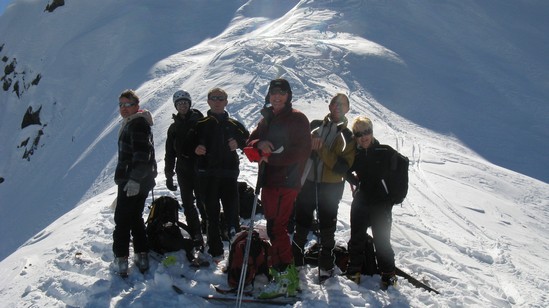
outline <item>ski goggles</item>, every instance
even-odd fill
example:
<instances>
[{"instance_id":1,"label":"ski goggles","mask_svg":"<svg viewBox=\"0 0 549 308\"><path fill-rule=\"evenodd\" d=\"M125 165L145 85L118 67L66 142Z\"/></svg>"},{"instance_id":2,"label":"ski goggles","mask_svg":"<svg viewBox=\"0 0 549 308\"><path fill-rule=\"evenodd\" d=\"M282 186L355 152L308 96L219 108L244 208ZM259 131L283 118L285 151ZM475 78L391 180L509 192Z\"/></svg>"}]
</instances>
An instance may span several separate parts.
<instances>
[{"instance_id":1,"label":"ski goggles","mask_svg":"<svg viewBox=\"0 0 549 308\"><path fill-rule=\"evenodd\" d=\"M366 129L366 130L358 132L354 132L353 135L357 138L359 138L363 136L371 135L373 132L373 130L371 129Z\"/></svg>"}]
</instances>

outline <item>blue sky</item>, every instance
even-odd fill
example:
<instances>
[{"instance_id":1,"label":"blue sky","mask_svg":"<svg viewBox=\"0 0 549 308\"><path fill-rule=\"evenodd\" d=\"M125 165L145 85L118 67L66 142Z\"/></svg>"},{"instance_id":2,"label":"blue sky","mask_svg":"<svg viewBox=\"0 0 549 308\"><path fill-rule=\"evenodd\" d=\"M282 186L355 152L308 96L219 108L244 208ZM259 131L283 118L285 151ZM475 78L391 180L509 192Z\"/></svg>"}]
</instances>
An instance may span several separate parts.
<instances>
[{"instance_id":1,"label":"blue sky","mask_svg":"<svg viewBox=\"0 0 549 308\"><path fill-rule=\"evenodd\" d=\"M11 0L0 0L0 15L3 14L5 9L10 2L11 4Z\"/></svg>"}]
</instances>

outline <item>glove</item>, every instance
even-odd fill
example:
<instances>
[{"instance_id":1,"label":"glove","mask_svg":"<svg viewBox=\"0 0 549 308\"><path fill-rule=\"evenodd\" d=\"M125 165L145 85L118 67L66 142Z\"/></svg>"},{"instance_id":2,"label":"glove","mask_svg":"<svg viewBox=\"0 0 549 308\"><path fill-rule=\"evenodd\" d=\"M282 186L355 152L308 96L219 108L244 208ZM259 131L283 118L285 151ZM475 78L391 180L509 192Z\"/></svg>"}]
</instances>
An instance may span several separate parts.
<instances>
[{"instance_id":1,"label":"glove","mask_svg":"<svg viewBox=\"0 0 549 308\"><path fill-rule=\"evenodd\" d=\"M171 177L167 177L166 180L166 187L171 191L176 191L177 189L177 185L174 185L173 180L173 178Z\"/></svg>"},{"instance_id":2,"label":"glove","mask_svg":"<svg viewBox=\"0 0 549 308\"><path fill-rule=\"evenodd\" d=\"M249 160L251 162L259 162L260 158L261 160L261 155L258 149L253 147L245 147L243 150L246 156Z\"/></svg>"},{"instance_id":3,"label":"glove","mask_svg":"<svg viewBox=\"0 0 549 308\"><path fill-rule=\"evenodd\" d=\"M137 182L133 180L129 180L125 187L124 186L124 191L126 191L127 195L127 197L132 197L138 194L139 194L140 188L140 184Z\"/></svg>"}]
</instances>

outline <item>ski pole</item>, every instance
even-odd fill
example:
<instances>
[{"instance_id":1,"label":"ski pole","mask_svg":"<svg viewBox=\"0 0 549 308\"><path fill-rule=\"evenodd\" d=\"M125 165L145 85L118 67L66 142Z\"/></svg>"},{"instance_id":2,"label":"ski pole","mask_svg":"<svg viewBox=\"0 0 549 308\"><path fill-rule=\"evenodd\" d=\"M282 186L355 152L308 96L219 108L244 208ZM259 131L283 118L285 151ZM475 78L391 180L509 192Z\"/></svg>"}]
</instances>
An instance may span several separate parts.
<instances>
[{"instance_id":1,"label":"ski pole","mask_svg":"<svg viewBox=\"0 0 549 308\"><path fill-rule=\"evenodd\" d=\"M244 258L240 276L239 281L237 293L237 307L241 307L243 293L245 282L245 277L247 272L249 256L254 226L254 222L258 200L263 180L263 175L265 167L265 162L261 161L259 167L257 181L255 189L254 200L253 204L252 209L246 242Z\"/></svg>"},{"instance_id":2,"label":"ski pole","mask_svg":"<svg viewBox=\"0 0 549 308\"><path fill-rule=\"evenodd\" d=\"M314 168L315 194L315 203L317 224L317 233L316 231L317 239L317 244L318 242L320 248L318 257L320 261L320 255L322 251L322 245L320 231L319 207L318 192L318 164L319 160L318 158L318 154L315 153L313 168ZM319 285L321 280L320 267L320 263L319 261L318 273Z\"/></svg>"}]
</instances>

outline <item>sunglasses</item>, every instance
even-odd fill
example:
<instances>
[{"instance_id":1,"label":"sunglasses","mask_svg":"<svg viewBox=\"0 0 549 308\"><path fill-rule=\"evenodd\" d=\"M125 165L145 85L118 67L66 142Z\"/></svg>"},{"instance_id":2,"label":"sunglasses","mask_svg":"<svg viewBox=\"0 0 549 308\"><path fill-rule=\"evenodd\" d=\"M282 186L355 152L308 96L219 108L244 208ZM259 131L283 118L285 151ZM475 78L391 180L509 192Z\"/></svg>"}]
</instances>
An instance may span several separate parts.
<instances>
[{"instance_id":1,"label":"sunglasses","mask_svg":"<svg viewBox=\"0 0 549 308\"><path fill-rule=\"evenodd\" d=\"M127 107L125 108L131 107L136 105L138 104L133 102L129 102L123 103L119 102L119 108Z\"/></svg>"},{"instance_id":2,"label":"sunglasses","mask_svg":"<svg viewBox=\"0 0 549 308\"><path fill-rule=\"evenodd\" d=\"M269 93L271 95L285 95L289 92L288 91L280 89L272 89L274 90L270 90Z\"/></svg>"},{"instance_id":3,"label":"sunglasses","mask_svg":"<svg viewBox=\"0 0 549 308\"><path fill-rule=\"evenodd\" d=\"M371 129L366 129L366 130L358 132L354 132L353 135L357 138L359 138L363 136L371 135L373 132L373 130Z\"/></svg>"},{"instance_id":4,"label":"sunglasses","mask_svg":"<svg viewBox=\"0 0 549 308\"><path fill-rule=\"evenodd\" d=\"M211 96L207 99L214 101L222 101L226 100L226 97L224 96Z\"/></svg>"},{"instance_id":5,"label":"sunglasses","mask_svg":"<svg viewBox=\"0 0 549 308\"><path fill-rule=\"evenodd\" d=\"M182 99L184 100L180 100L175 103L177 107L178 106L181 105L186 104L190 105L191 102L188 100Z\"/></svg>"}]
</instances>

